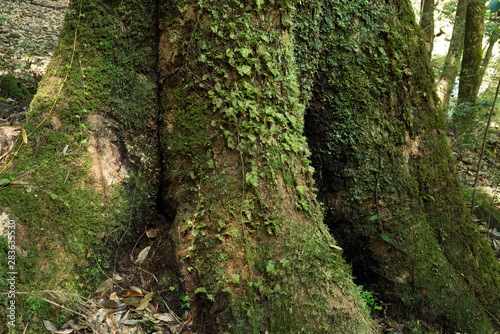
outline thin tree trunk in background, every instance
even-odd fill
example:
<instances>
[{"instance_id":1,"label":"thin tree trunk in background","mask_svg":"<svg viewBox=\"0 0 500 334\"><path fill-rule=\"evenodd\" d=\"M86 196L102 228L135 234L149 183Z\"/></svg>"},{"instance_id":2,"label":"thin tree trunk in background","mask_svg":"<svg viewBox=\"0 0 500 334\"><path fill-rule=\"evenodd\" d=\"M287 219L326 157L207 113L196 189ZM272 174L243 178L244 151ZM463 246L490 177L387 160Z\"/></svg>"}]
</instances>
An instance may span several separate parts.
<instances>
[{"instance_id":1,"label":"thin tree trunk in background","mask_svg":"<svg viewBox=\"0 0 500 334\"><path fill-rule=\"evenodd\" d=\"M476 112L472 105L476 102L480 84L480 71L482 59L482 45L484 26L484 17L486 8L482 0L470 0L467 6L464 41L464 47L458 94L458 105L463 104L465 108L459 108L460 112L453 114L453 127L456 135L468 130L475 118Z\"/></svg>"},{"instance_id":2,"label":"thin tree trunk in background","mask_svg":"<svg viewBox=\"0 0 500 334\"><path fill-rule=\"evenodd\" d=\"M434 36L434 0L422 0L422 6L420 25L424 31L426 36L426 49L430 60L432 55Z\"/></svg>"},{"instance_id":3,"label":"thin tree trunk in background","mask_svg":"<svg viewBox=\"0 0 500 334\"><path fill-rule=\"evenodd\" d=\"M481 84L484 78L485 73L492 55L494 47L499 38L498 34L493 34L495 35L490 36L488 43L488 47L484 57L483 60L480 72L479 82Z\"/></svg>"},{"instance_id":4,"label":"thin tree trunk in background","mask_svg":"<svg viewBox=\"0 0 500 334\"><path fill-rule=\"evenodd\" d=\"M448 51L440 78L437 87L438 98L439 96L442 106L448 105L452 91L454 86L455 80L459 72L464 40L465 20L467 9L467 4L468 0L459 0L457 6L452 35Z\"/></svg>"},{"instance_id":5,"label":"thin tree trunk in background","mask_svg":"<svg viewBox=\"0 0 500 334\"><path fill-rule=\"evenodd\" d=\"M467 10L465 26L464 45L462 65L460 76L459 92L458 99L458 103L475 103L480 85L480 80L479 76L482 59L482 45L484 26L484 22L485 6L482 0L471 0L467 6Z\"/></svg>"}]
</instances>

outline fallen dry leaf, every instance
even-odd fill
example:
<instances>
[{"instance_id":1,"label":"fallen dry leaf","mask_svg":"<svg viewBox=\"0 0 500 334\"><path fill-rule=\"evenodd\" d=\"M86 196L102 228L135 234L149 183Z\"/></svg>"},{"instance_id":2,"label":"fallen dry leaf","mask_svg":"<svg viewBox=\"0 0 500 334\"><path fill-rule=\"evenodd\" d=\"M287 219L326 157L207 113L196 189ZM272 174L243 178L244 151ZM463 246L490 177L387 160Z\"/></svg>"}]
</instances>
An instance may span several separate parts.
<instances>
[{"instance_id":1,"label":"fallen dry leaf","mask_svg":"<svg viewBox=\"0 0 500 334\"><path fill-rule=\"evenodd\" d=\"M27 134L24 128L22 130L22 136L24 144L28 144L28 139Z\"/></svg>"},{"instance_id":2,"label":"fallen dry leaf","mask_svg":"<svg viewBox=\"0 0 500 334\"><path fill-rule=\"evenodd\" d=\"M147 230L146 234L149 238L153 239L152 238L156 237L157 233L158 230L156 229L150 229L148 230Z\"/></svg>"},{"instance_id":3,"label":"fallen dry leaf","mask_svg":"<svg viewBox=\"0 0 500 334\"><path fill-rule=\"evenodd\" d=\"M148 254L150 249L151 249L151 246L148 246L142 250L139 254L137 260L133 263L137 264L141 264L146 258Z\"/></svg>"},{"instance_id":4,"label":"fallen dry leaf","mask_svg":"<svg viewBox=\"0 0 500 334\"><path fill-rule=\"evenodd\" d=\"M126 293L126 297L135 297L140 296L140 297L144 296L141 290L141 289L138 288L134 286L130 286Z\"/></svg>"},{"instance_id":5,"label":"fallen dry leaf","mask_svg":"<svg viewBox=\"0 0 500 334\"><path fill-rule=\"evenodd\" d=\"M154 292L150 292L142 299L139 305L138 307L137 305L136 311L141 311L145 309L149 304L149 303L152 298L154 294Z\"/></svg>"},{"instance_id":6,"label":"fallen dry leaf","mask_svg":"<svg viewBox=\"0 0 500 334\"><path fill-rule=\"evenodd\" d=\"M113 284L113 282L111 278L109 278L98 287L95 292L96 294L100 293L104 294L104 292L108 290Z\"/></svg>"}]
</instances>

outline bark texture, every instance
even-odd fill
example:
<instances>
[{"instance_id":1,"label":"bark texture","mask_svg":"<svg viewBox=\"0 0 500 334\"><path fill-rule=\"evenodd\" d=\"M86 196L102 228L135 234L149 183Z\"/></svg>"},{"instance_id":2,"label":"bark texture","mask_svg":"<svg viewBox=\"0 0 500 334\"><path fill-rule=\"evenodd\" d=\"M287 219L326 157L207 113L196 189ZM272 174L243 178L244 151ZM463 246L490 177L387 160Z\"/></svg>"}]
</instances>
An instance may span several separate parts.
<instances>
[{"instance_id":1,"label":"bark texture","mask_svg":"<svg viewBox=\"0 0 500 334\"><path fill-rule=\"evenodd\" d=\"M156 209L156 191L158 187L159 164L155 122L158 117L155 88L156 82L155 5L154 1L125 1L118 6L110 1L73 1L69 6L57 49L45 76L40 83L23 127L27 134L28 143L20 147L17 155L9 167L1 170L1 179L13 177L25 187L0 187L0 207L17 225L16 245L20 248L17 255L18 291L57 290L80 293L89 297L96 287L106 279L102 271L113 272L114 266L118 272L122 263L128 263L128 255L136 240L136 233L142 231ZM33 334L43 331L43 320L52 319L59 313L59 322L70 316L46 303L31 297L16 296L17 329L24 328L24 323L30 323L29 330Z\"/></svg>"},{"instance_id":2,"label":"bark texture","mask_svg":"<svg viewBox=\"0 0 500 334\"><path fill-rule=\"evenodd\" d=\"M464 41L464 50L460 78L458 103L473 103L476 101L480 84L480 71L482 59L482 43L484 27L485 3L481 0L469 0L467 7Z\"/></svg>"},{"instance_id":3,"label":"bark texture","mask_svg":"<svg viewBox=\"0 0 500 334\"><path fill-rule=\"evenodd\" d=\"M444 116L435 105L437 97L433 88L432 71L409 4L405 2L371 3L368 12L362 2L342 3L324 0L317 33L309 35L298 33L296 55L301 71L299 81L314 83L304 86L304 99L311 97L306 114L306 132L312 152L321 201L325 204L326 214L325 221L345 250L346 257L352 264L357 282L379 291L384 301L392 303L387 312L433 321L440 320L452 329L475 333L486 333L493 330L487 312L498 318L499 302L499 267L490 249L482 239L466 210L463 194L454 170L454 164L446 142ZM297 26L311 24L315 17L306 4L302 6L303 16L297 16Z\"/></svg>"},{"instance_id":4,"label":"bark texture","mask_svg":"<svg viewBox=\"0 0 500 334\"><path fill-rule=\"evenodd\" d=\"M450 99L455 83L455 81L460 69L464 39L465 27L465 21L467 10L467 6L468 0L458 0L452 35L448 51L442 71L437 86L437 92L442 104L440 105L445 106L449 104Z\"/></svg>"},{"instance_id":5,"label":"bark texture","mask_svg":"<svg viewBox=\"0 0 500 334\"><path fill-rule=\"evenodd\" d=\"M430 59L432 55L434 36L434 0L422 0L422 9L420 22L420 26L423 30L425 34L426 38L426 47L429 58Z\"/></svg>"},{"instance_id":6,"label":"bark texture","mask_svg":"<svg viewBox=\"0 0 500 334\"><path fill-rule=\"evenodd\" d=\"M160 41L160 69L163 80L161 95L162 145L167 166L165 176L168 186L163 189L166 206L174 208L176 213L171 232L187 292L195 299L195 321L203 325L202 333L255 333L259 332L280 333L298 332L311 333L371 333L375 331L358 295L357 287L353 285L348 266L339 254L333 251L334 242L323 224L321 211L312 192L312 169L309 165L309 153L303 133L304 108L299 102L299 93L293 51L291 24L294 2L275 1L273 5L259 1L246 2L245 7L232 0L203 5L196 1L170 1L162 4L162 27Z\"/></svg>"},{"instance_id":7,"label":"bark texture","mask_svg":"<svg viewBox=\"0 0 500 334\"><path fill-rule=\"evenodd\" d=\"M360 281L388 288L383 300L394 301L394 311L412 310L411 315L431 320L444 319L450 327L473 333L487 333L492 327L478 301L498 318L499 268L464 210L464 203L444 136L444 117L434 109L433 80L417 25L407 2L319 1L198 1L79 0L71 3L59 47L34 100L27 124L28 144L21 147L15 161L2 177L15 177L27 186L0 188L0 207L19 223L19 245L29 252L18 260L24 274L20 286L32 289L62 289L89 294L103 281L102 272L128 264L131 250L146 224L156 224L165 237L150 260L160 281L146 287L156 291L167 291L172 282L179 282L193 301L191 311L200 333L376 333L347 264L323 222L323 213L315 197L310 153L303 132L307 104L307 128L328 223L341 239ZM50 319L55 310L26 300L18 304L22 314L36 314L38 319Z\"/></svg>"}]
</instances>

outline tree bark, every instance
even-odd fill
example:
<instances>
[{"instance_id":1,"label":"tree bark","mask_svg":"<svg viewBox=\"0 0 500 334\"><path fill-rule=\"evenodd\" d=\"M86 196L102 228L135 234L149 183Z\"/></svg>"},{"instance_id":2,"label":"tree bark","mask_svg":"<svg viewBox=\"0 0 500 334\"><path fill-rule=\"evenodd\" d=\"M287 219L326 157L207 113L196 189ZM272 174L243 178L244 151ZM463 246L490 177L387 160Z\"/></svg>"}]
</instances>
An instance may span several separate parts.
<instances>
[{"instance_id":1,"label":"tree bark","mask_svg":"<svg viewBox=\"0 0 500 334\"><path fill-rule=\"evenodd\" d=\"M152 255L141 267L162 279L143 288L166 292L165 298L177 304L169 291L169 286L182 286L181 292L192 299L190 312L199 333L293 333L376 333L375 328L351 275L351 271L322 221L322 213L312 190L312 171L307 144L303 135L304 109L300 102L293 55L291 22L293 2L276 1L271 5L257 1L242 7L232 0L210 5L197 1L124 1L118 5L112 1L75 1L71 3L57 52L35 98L25 128L28 134L28 144L22 146L8 174L44 191L38 195L15 188L1 189L0 202L33 238L32 242L54 255L31 259L39 267L55 267L53 274L43 270L24 277L32 289L78 289L78 283L67 278L80 274L85 281L98 285L103 281L99 269L140 272L130 261L134 250L149 245L141 236L147 227L159 228L162 243L152 242ZM20 313L29 310L30 304L18 303ZM61 152L69 144L68 156Z\"/></svg>"},{"instance_id":2,"label":"tree bark","mask_svg":"<svg viewBox=\"0 0 500 334\"><path fill-rule=\"evenodd\" d=\"M319 199L325 203L325 221L344 250L358 283L375 290L385 303L390 303L386 314L400 314L404 309L410 317L432 321L442 318L448 327L472 333L486 333L492 330L492 325L484 308L498 318L499 303L500 269L485 241L480 236L467 211L463 194L446 141L444 114L436 106L437 97L433 88L432 70L426 56L426 49L418 35L411 7L407 2L395 1L371 4L368 12L362 3L325 1L323 9L318 41L309 36L297 40L296 57L302 66L299 80L309 80L313 72L317 75L310 93L302 96L312 96L306 114L306 132L311 150L319 189ZM319 61L310 61L314 54L319 54ZM296 25L300 26L304 19L299 15Z\"/></svg>"},{"instance_id":3,"label":"tree bark","mask_svg":"<svg viewBox=\"0 0 500 334\"><path fill-rule=\"evenodd\" d=\"M434 0L422 0L422 7L420 23L420 27L423 29L426 36L426 48L430 60L432 55L434 36Z\"/></svg>"},{"instance_id":4,"label":"tree bark","mask_svg":"<svg viewBox=\"0 0 500 334\"><path fill-rule=\"evenodd\" d=\"M161 17L167 18L160 36L160 70L164 79L161 94L162 113L161 120L162 146L168 162L165 176L169 186L163 190L167 206L175 207L176 213L171 232L187 292L195 299L193 311L197 322L204 322L203 333L216 332L252 333L268 331L272 333L304 332L313 333L369 333L375 331L359 299L357 288L352 282L347 264L332 252L334 241L324 227L321 212L312 190L312 173L308 159L309 153L303 134L303 107L299 102L293 55L291 23L293 12L281 1L264 5L257 1L243 7L233 1L223 1L215 5L200 6L198 1L170 1L163 4Z\"/></svg>"},{"instance_id":5,"label":"tree bark","mask_svg":"<svg viewBox=\"0 0 500 334\"><path fill-rule=\"evenodd\" d=\"M438 84L437 85L437 92L442 104L440 105L445 106L449 104L450 99L455 83L456 78L459 72L460 68L463 46L464 40L465 24L465 20L467 9L467 0L458 0L452 35L448 51Z\"/></svg>"},{"instance_id":6,"label":"tree bark","mask_svg":"<svg viewBox=\"0 0 500 334\"><path fill-rule=\"evenodd\" d=\"M22 288L90 292L103 281L102 270L144 273L129 260L135 250L151 244L154 251L141 267L161 279L146 284L151 291L163 291L163 297L174 300L168 287L175 285L192 299L190 312L199 333L376 333L347 264L323 222L323 215L314 193L309 149L304 136L304 105L308 105L307 130L330 228L340 237L360 282L377 284L385 301L395 302L389 312L401 314L406 310L430 321L445 319L447 326L473 333L487 333L492 327L479 303L498 318L499 268L467 216L444 136L444 118L434 108L431 72L409 4L401 1L374 2L342 2L330 0L256 2L177 0L161 1L79 1L71 2L57 52L35 98L26 125L28 144L21 145L13 163L1 175L25 182L28 188L1 187L0 204L19 225L19 246L30 250L28 258L18 258L25 273ZM147 227L159 228L159 241L139 238ZM33 305L21 300L18 309L27 315Z\"/></svg>"},{"instance_id":7,"label":"tree bark","mask_svg":"<svg viewBox=\"0 0 500 334\"><path fill-rule=\"evenodd\" d=\"M463 105L460 113L453 114L453 126L456 135L465 132L472 124L476 115L476 109L472 106L476 101L481 82L480 79L480 70L482 58L482 42L484 27L485 6L483 0L470 0L467 6L464 41L464 48L457 103Z\"/></svg>"}]
</instances>

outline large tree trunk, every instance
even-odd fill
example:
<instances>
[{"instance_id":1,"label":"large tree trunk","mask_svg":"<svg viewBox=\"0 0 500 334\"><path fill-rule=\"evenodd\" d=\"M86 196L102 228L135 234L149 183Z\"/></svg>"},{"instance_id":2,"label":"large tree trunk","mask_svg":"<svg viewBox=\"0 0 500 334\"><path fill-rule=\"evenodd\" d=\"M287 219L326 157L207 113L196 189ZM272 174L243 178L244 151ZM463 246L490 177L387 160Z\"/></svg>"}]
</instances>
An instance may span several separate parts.
<instances>
[{"instance_id":1,"label":"large tree trunk","mask_svg":"<svg viewBox=\"0 0 500 334\"><path fill-rule=\"evenodd\" d=\"M16 244L19 248L16 265L18 273L17 291L36 290L62 290L90 294L103 279L103 270L111 271L127 258L138 231L143 231L155 212L160 167L159 166L156 121L158 117L156 86L155 1L121 1L118 7L115 2L83 1L72 1L69 7L57 50L33 100L23 128L27 134L27 144L21 144L22 138L18 142L18 152L9 166L2 165L1 179L13 177L21 186L10 183L0 189L0 208L17 224ZM30 332L42 332L43 320L53 317L56 312L50 305L35 299L17 296L17 329L24 328L22 321L30 324Z\"/></svg>"},{"instance_id":2,"label":"large tree trunk","mask_svg":"<svg viewBox=\"0 0 500 334\"><path fill-rule=\"evenodd\" d=\"M322 221L322 213L312 190L312 169L309 165L309 153L303 132L304 108L299 102L291 33L292 3L276 2L272 6L258 1L243 7L231 0L205 6L199 1L131 1L76 1L71 4L57 52L35 98L25 128L28 134L28 145L23 145L7 174L27 184L28 189L11 187L1 189L0 204L26 233L21 248L38 247L46 252L43 256L29 255L30 262L22 279L34 290L66 290L86 292L102 282L101 270L135 270L128 258L136 240L147 225L155 224L170 241L152 244L156 256L143 265L161 278L160 283L141 287L157 291L167 291L179 282L175 274L180 271L183 289L193 300L191 310L200 333L290 333L375 333L375 329L346 263ZM28 315L32 305L20 300L17 312ZM38 319L46 320L52 311L37 313ZM81 290L76 275L85 283ZM18 286L19 290L28 289L27 284Z\"/></svg>"},{"instance_id":3,"label":"large tree trunk","mask_svg":"<svg viewBox=\"0 0 500 334\"><path fill-rule=\"evenodd\" d=\"M460 69L463 48L465 27L465 21L467 9L467 4L468 0L458 0L452 35L448 51L442 71L437 86L437 94L441 101L441 105L445 106L449 104L450 99L455 83L455 81Z\"/></svg>"},{"instance_id":4,"label":"large tree trunk","mask_svg":"<svg viewBox=\"0 0 500 334\"><path fill-rule=\"evenodd\" d=\"M426 51L420 38L409 3L390 0L387 5L371 3L369 12L361 1L344 2L325 1L317 37L313 35L298 40L297 56L302 72L300 80L306 82L317 73L313 86L304 86L304 97L313 96L306 113L306 132L312 152L320 198L325 203L326 213L325 221L344 249L358 283L378 291L382 300L391 304L386 312L434 321L438 318L451 328L472 333L489 333L493 327L486 312L498 318L500 309L499 286L500 268L486 242L482 240L466 209L463 193L455 173L453 160L447 147L444 116L435 105L437 98L433 89L432 71L426 58ZM297 24L308 21L299 15Z\"/></svg>"},{"instance_id":5,"label":"large tree trunk","mask_svg":"<svg viewBox=\"0 0 500 334\"><path fill-rule=\"evenodd\" d=\"M470 0L467 6L464 41L464 51L460 76L458 103L475 103L480 85L479 76L482 58L482 45L484 25L485 6L483 0Z\"/></svg>"},{"instance_id":6,"label":"large tree trunk","mask_svg":"<svg viewBox=\"0 0 500 334\"><path fill-rule=\"evenodd\" d=\"M162 114L161 119L162 146L167 164L164 176L168 182L163 193L168 207L175 208L176 213L171 230L187 292L196 298L194 313L198 322L204 321L203 333L215 332L252 333L258 332L283 333L303 331L309 333L368 333L374 331L363 309L344 260L332 253L333 240L323 225L321 212L312 190L312 173L308 159L309 153L303 134L304 107L299 103L292 41L291 22L293 11L280 1L262 6L258 1L243 7L233 1L223 1L215 5L200 6L198 1L170 1L162 5L162 17L166 18L160 37L160 69L163 80L161 95Z\"/></svg>"},{"instance_id":7,"label":"large tree trunk","mask_svg":"<svg viewBox=\"0 0 500 334\"><path fill-rule=\"evenodd\" d=\"M144 288L162 292L178 280L193 300L191 311L200 333L290 333L375 333L348 266L324 225L322 213L314 195L309 153L304 136L304 103L309 105L308 129L330 226L340 237L361 281L387 287L385 300L394 302L394 309L431 320L445 319L450 327L474 333L486 333L492 327L479 304L498 318L498 266L468 219L442 130L444 119L434 108L430 71L409 4L331 0L252 2L242 5L236 1L107 1L74 1L70 7L58 50L34 101L25 128L29 137L2 178L12 176L25 183L26 188L5 187L0 190L0 204L19 225L19 246L29 250L27 258L19 257L25 288L89 292L102 281L101 270L124 269L132 270L128 256L146 225L156 224L164 242L152 242L156 251L143 268L156 273L160 280ZM31 315L33 305L20 300L19 311ZM36 318L42 319L52 313L46 308Z\"/></svg>"}]
</instances>

